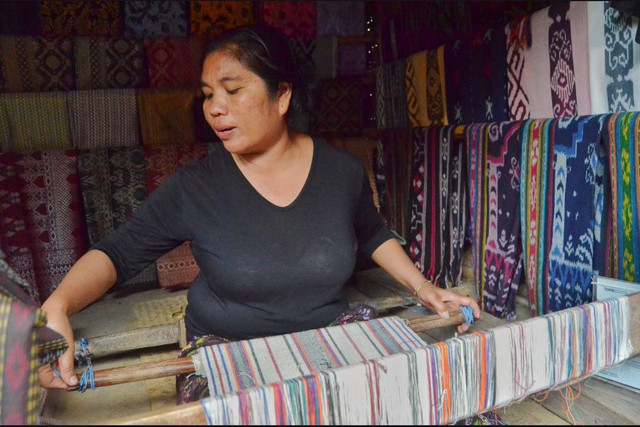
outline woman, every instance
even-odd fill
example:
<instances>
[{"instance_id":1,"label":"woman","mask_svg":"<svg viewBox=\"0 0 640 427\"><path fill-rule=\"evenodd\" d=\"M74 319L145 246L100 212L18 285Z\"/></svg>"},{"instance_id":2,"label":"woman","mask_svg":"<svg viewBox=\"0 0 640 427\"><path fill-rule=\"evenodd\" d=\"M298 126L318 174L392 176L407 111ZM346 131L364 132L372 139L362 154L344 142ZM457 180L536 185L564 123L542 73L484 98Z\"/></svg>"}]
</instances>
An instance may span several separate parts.
<instances>
[{"instance_id":1,"label":"woman","mask_svg":"<svg viewBox=\"0 0 640 427\"><path fill-rule=\"evenodd\" d=\"M73 368L73 334L68 318L102 296L112 285L126 281L166 252L186 241L191 241L192 253L201 270L189 291L185 321L189 337L200 337L210 334L232 340L287 333L327 326L348 308L342 288L353 273L358 252L368 256L401 283L415 292L421 302L444 317L462 305L472 306L475 317L481 315L476 301L436 287L424 279L384 224L374 206L366 173L358 158L298 131L292 125L304 109L306 98L284 36L270 27L243 27L224 34L211 44L204 55L201 87L205 98L203 109L207 121L223 143L206 158L180 169L152 194L140 210L123 225L81 257L42 307L48 317L48 326L62 334L72 346L58 361L61 378L56 377L48 366L39 371L43 387L64 388L78 384Z\"/></svg>"}]
</instances>

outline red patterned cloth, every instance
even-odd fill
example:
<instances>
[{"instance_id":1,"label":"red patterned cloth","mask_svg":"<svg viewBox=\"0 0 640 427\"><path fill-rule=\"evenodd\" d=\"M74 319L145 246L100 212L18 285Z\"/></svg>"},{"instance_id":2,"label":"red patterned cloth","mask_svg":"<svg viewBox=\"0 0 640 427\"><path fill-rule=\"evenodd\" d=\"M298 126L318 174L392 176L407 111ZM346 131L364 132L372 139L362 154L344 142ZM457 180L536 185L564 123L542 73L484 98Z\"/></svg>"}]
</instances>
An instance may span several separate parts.
<instances>
[{"instance_id":1,"label":"red patterned cloth","mask_svg":"<svg viewBox=\"0 0 640 427\"><path fill-rule=\"evenodd\" d=\"M162 182L179 168L207 156L207 144L196 144L188 146L171 146L151 148L146 147L144 151L146 167L146 178L147 190L150 195ZM156 262L159 286L164 289L175 290L189 287L199 272L199 269L191 253L190 243L188 241L159 258Z\"/></svg>"},{"instance_id":2,"label":"red patterned cloth","mask_svg":"<svg viewBox=\"0 0 640 427\"><path fill-rule=\"evenodd\" d=\"M249 1L190 1L190 34L201 36L214 36L219 34L226 30L240 26L254 24L253 4Z\"/></svg>"},{"instance_id":3,"label":"red patterned cloth","mask_svg":"<svg viewBox=\"0 0 640 427\"><path fill-rule=\"evenodd\" d=\"M316 37L316 2L304 1L265 1L257 3L258 11L257 15L261 18L261 22L280 29L283 33L289 37L299 37L301 36Z\"/></svg>"},{"instance_id":4,"label":"red patterned cloth","mask_svg":"<svg viewBox=\"0 0 640 427\"><path fill-rule=\"evenodd\" d=\"M177 37L145 38L144 45L146 56L149 87L157 89L168 89L188 87L198 87L200 80L200 60L204 48L202 39L195 37L181 38Z\"/></svg>"},{"instance_id":5,"label":"red patterned cloth","mask_svg":"<svg viewBox=\"0 0 640 427\"><path fill-rule=\"evenodd\" d=\"M41 11L42 34L46 36L71 36L75 35L96 36L117 36L122 34L122 14L120 10L122 2L114 0L106 1L76 1L44 0Z\"/></svg>"}]
</instances>

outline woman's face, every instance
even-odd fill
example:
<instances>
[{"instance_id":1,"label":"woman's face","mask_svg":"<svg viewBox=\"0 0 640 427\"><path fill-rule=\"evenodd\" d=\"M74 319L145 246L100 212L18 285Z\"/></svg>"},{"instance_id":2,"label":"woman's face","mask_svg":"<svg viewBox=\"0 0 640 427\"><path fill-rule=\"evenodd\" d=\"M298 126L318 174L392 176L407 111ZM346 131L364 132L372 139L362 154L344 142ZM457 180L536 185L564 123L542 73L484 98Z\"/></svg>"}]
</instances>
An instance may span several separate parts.
<instances>
[{"instance_id":1,"label":"woman's face","mask_svg":"<svg viewBox=\"0 0 640 427\"><path fill-rule=\"evenodd\" d=\"M282 84L275 97L270 97L265 83L262 78L248 69L229 52L223 49L207 56L204 62L201 79L201 88L205 98L203 108L206 120L229 152L237 154L253 154L263 152L275 144L287 129L285 115L289 105L291 91L289 84Z\"/></svg>"}]
</instances>

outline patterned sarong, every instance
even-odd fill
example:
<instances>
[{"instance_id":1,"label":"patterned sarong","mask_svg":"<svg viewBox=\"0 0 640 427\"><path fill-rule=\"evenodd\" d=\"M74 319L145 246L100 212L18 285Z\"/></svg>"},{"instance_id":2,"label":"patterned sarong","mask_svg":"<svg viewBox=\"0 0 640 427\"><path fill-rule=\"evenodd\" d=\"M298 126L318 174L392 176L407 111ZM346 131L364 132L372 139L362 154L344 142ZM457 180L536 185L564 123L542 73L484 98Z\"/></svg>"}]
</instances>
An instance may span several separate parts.
<instances>
[{"instance_id":1,"label":"patterned sarong","mask_svg":"<svg viewBox=\"0 0 640 427\"><path fill-rule=\"evenodd\" d=\"M499 317L505 317L509 320L515 319L515 303L522 267L520 233L520 192L521 122L503 122L468 126L465 135L468 153L469 195L474 277L482 308L486 311Z\"/></svg>"},{"instance_id":2,"label":"patterned sarong","mask_svg":"<svg viewBox=\"0 0 640 427\"><path fill-rule=\"evenodd\" d=\"M640 104L640 45L634 40L638 27L638 18L621 12L611 7L609 1L594 1L587 3L588 15L588 37L591 108L592 114L632 111L636 110Z\"/></svg>"},{"instance_id":3,"label":"patterned sarong","mask_svg":"<svg viewBox=\"0 0 640 427\"><path fill-rule=\"evenodd\" d=\"M190 28L189 30L190 34L198 36L215 36L229 29L245 25L249 25L254 23L253 5L250 1L191 1L189 18Z\"/></svg>"},{"instance_id":4,"label":"patterned sarong","mask_svg":"<svg viewBox=\"0 0 640 427\"><path fill-rule=\"evenodd\" d=\"M407 59L406 68L407 105L410 125L414 127L425 127L433 125L448 125L445 85L444 60L444 45L436 49L413 54Z\"/></svg>"},{"instance_id":5,"label":"patterned sarong","mask_svg":"<svg viewBox=\"0 0 640 427\"><path fill-rule=\"evenodd\" d=\"M134 146L140 144L140 136L135 93L135 89L103 89L101 90L77 91L67 92L67 101L71 139L74 148L91 148L125 146Z\"/></svg>"},{"instance_id":6,"label":"patterned sarong","mask_svg":"<svg viewBox=\"0 0 640 427\"><path fill-rule=\"evenodd\" d=\"M71 148L68 113L66 102L66 96L64 92L43 92L41 93L30 93L0 94L0 151L31 151L44 149L65 148Z\"/></svg>"},{"instance_id":7,"label":"patterned sarong","mask_svg":"<svg viewBox=\"0 0 640 427\"><path fill-rule=\"evenodd\" d=\"M90 1L62 0L44 0L42 4L41 16L42 26L42 34L46 36L72 36L76 35L87 36L119 36L122 31L122 22L120 6L121 2L116 0Z\"/></svg>"},{"instance_id":8,"label":"patterned sarong","mask_svg":"<svg viewBox=\"0 0 640 427\"><path fill-rule=\"evenodd\" d=\"M187 2L169 1L165 0L163 1L128 1L123 4L125 34L138 38L149 37L186 36L188 27Z\"/></svg>"},{"instance_id":9,"label":"patterned sarong","mask_svg":"<svg viewBox=\"0 0 640 427\"><path fill-rule=\"evenodd\" d=\"M146 87L146 68L142 41L131 38L107 37L75 37L74 44L76 62L77 88L82 89L133 88Z\"/></svg>"},{"instance_id":10,"label":"patterned sarong","mask_svg":"<svg viewBox=\"0 0 640 427\"><path fill-rule=\"evenodd\" d=\"M158 145L184 145L194 143L194 109L195 89L184 89L182 90L137 90L137 101L142 137L142 141L145 146Z\"/></svg>"},{"instance_id":11,"label":"patterned sarong","mask_svg":"<svg viewBox=\"0 0 640 427\"><path fill-rule=\"evenodd\" d=\"M202 39L195 37L159 37L155 38L145 38L144 45L146 55L149 87L157 89L198 88L200 81L200 62L204 47Z\"/></svg>"},{"instance_id":12,"label":"patterned sarong","mask_svg":"<svg viewBox=\"0 0 640 427\"><path fill-rule=\"evenodd\" d=\"M72 40L67 38L48 38L33 36L0 36L0 91L5 92L30 92L75 90L76 86L76 75L74 67L74 53Z\"/></svg>"},{"instance_id":13,"label":"patterned sarong","mask_svg":"<svg viewBox=\"0 0 640 427\"><path fill-rule=\"evenodd\" d=\"M608 121L607 130L611 195L610 222L607 235L608 239L607 263L605 272L606 276L634 282L640 281L640 216L639 212L640 200L639 180L640 176L640 113L621 113L612 115Z\"/></svg>"},{"instance_id":14,"label":"patterned sarong","mask_svg":"<svg viewBox=\"0 0 640 427\"><path fill-rule=\"evenodd\" d=\"M466 184L464 175L466 168L464 143L454 137L454 127L442 128L432 127L415 129L413 139L412 189L410 198L411 214L409 234L409 254L411 258L427 279L443 287L457 286L460 282L461 276L462 246L464 242L466 223Z\"/></svg>"}]
</instances>

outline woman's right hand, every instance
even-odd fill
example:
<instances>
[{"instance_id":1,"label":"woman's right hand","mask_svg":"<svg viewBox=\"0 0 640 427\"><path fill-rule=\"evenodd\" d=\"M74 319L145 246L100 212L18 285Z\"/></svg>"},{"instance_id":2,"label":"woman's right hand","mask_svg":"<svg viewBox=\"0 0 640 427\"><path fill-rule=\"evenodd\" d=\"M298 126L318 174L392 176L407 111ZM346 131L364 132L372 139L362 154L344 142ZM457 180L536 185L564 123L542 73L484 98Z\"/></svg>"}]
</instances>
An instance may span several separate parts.
<instances>
[{"instance_id":1,"label":"woman's right hand","mask_svg":"<svg viewBox=\"0 0 640 427\"><path fill-rule=\"evenodd\" d=\"M46 304L41 308L47 313L47 327L57 332L63 336L67 342L69 346L66 352L62 354L58 360L52 363L61 374L61 378L55 373L49 364L41 367L38 372L39 373L40 383L43 388L60 389L67 389L78 385L78 379L75 373L74 364L74 340L73 331L68 316L62 310L56 309L47 310Z\"/></svg>"}]
</instances>

